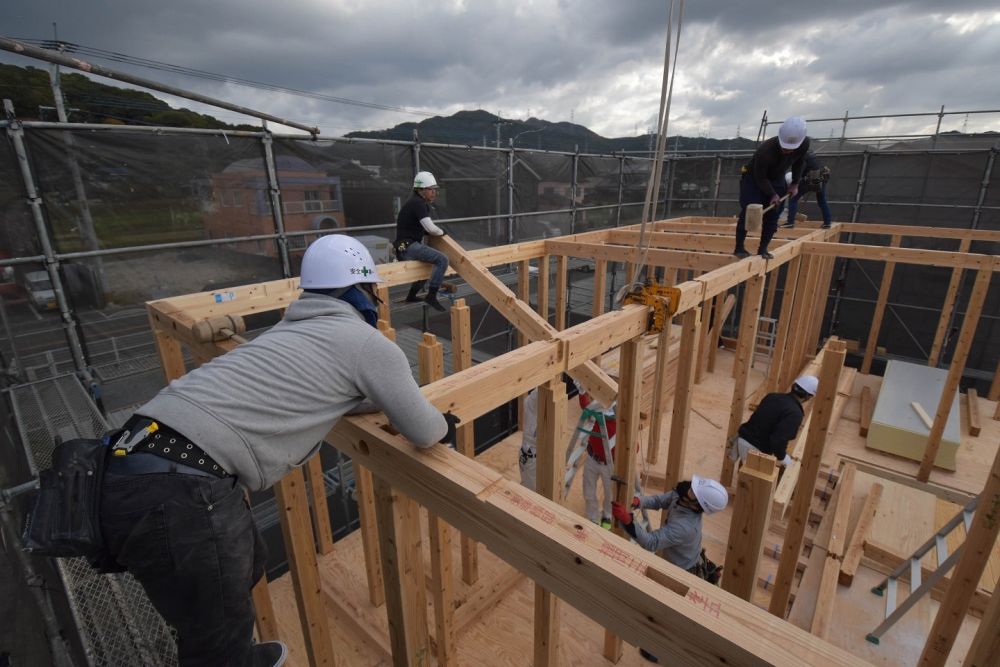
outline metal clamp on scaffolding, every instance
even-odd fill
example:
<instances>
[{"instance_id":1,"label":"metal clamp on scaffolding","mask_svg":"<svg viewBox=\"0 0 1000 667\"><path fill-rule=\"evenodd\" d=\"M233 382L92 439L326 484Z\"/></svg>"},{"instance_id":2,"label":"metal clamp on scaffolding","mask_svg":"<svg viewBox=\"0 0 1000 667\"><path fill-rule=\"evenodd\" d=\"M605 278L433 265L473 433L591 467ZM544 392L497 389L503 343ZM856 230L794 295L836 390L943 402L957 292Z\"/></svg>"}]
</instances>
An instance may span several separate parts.
<instances>
[{"instance_id":1,"label":"metal clamp on scaffolding","mask_svg":"<svg viewBox=\"0 0 1000 667\"><path fill-rule=\"evenodd\" d=\"M649 306L652 310L647 328L650 333L660 333L676 312L681 299L681 291L675 287L652 283L625 295L623 305L634 304Z\"/></svg>"}]
</instances>

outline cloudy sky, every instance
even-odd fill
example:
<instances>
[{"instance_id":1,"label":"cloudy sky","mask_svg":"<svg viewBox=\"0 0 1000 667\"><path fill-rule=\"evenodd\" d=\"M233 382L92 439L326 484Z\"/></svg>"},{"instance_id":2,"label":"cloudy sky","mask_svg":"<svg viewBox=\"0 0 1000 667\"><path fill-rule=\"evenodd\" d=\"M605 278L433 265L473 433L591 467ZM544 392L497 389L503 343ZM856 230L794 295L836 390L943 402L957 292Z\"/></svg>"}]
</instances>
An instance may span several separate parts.
<instances>
[{"instance_id":1,"label":"cloudy sky","mask_svg":"<svg viewBox=\"0 0 1000 667\"><path fill-rule=\"evenodd\" d=\"M256 81L419 112L389 111L282 94L98 60L94 62L320 127L324 135L341 135L351 130L380 128L477 107L510 118L578 122L607 137L645 133L655 122L660 92L669 0L428 0L403 2L382 0L169 0L31 0L6 11L0 32L8 37L49 39L56 21L60 38L77 44ZM686 3L669 132L717 137L754 136L764 110L772 120L798 114L811 119L858 115L974 110L1000 109L1000 7L995 0L903 1L837 0L782 2L762 0L692 0ZM936 117L851 122L848 135L933 132ZM1000 113L945 118L943 129L1000 130ZM841 123L811 123L809 133L820 138L840 133ZM167 98L171 102L237 122L237 115ZM30 60L0 51L0 62L24 65Z\"/></svg>"}]
</instances>

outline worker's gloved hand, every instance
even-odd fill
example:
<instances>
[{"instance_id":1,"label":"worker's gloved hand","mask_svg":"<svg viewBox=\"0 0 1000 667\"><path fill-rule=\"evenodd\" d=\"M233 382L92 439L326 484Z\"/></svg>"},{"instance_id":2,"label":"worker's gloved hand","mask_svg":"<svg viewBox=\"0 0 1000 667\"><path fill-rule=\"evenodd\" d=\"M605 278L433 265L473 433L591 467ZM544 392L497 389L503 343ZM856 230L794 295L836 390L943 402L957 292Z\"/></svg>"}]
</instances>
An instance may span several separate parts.
<instances>
[{"instance_id":1,"label":"worker's gloved hand","mask_svg":"<svg viewBox=\"0 0 1000 667\"><path fill-rule=\"evenodd\" d=\"M791 455L786 454L785 456L780 463L781 463L781 465L786 467L791 465L793 463L793 459L789 456Z\"/></svg>"},{"instance_id":2,"label":"worker's gloved hand","mask_svg":"<svg viewBox=\"0 0 1000 667\"><path fill-rule=\"evenodd\" d=\"M774 194L771 198L769 202L769 206L774 207L776 208L780 203L781 199L778 194Z\"/></svg>"},{"instance_id":3,"label":"worker's gloved hand","mask_svg":"<svg viewBox=\"0 0 1000 667\"><path fill-rule=\"evenodd\" d=\"M587 394L586 389L579 381L574 379L573 382L575 387L579 394Z\"/></svg>"},{"instance_id":4,"label":"worker's gloved hand","mask_svg":"<svg viewBox=\"0 0 1000 667\"><path fill-rule=\"evenodd\" d=\"M631 505L632 509L639 509L640 505L641 505L641 501L638 495L637 495L633 497Z\"/></svg>"},{"instance_id":5,"label":"worker's gloved hand","mask_svg":"<svg viewBox=\"0 0 1000 667\"><path fill-rule=\"evenodd\" d=\"M442 414L448 425L448 429L444 437L439 442L448 444L452 448L456 448L456 426L461 420L460 418L449 411Z\"/></svg>"},{"instance_id":6,"label":"worker's gloved hand","mask_svg":"<svg viewBox=\"0 0 1000 667\"><path fill-rule=\"evenodd\" d=\"M624 525L628 525L632 523L633 518L631 512L625 508L624 504L613 500L612 505L612 516Z\"/></svg>"},{"instance_id":7,"label":"worker's gloved hand","mask_svg":"<svg viewBox=\"0 0 1000 667\"><path fill-rule=\"evenodd\" d=\"M691 483L689 480L679 481L675 487L675 491L679 497L683 499L688 497L688 492L691 487Z\"/></svg>"},{"instance_id":8,"label":"worker's gloved hand","mask_svg":"<svg viewBox=\"0 0 1000 667\"><path fill-rule=\"evenodd\" d=\"M794 183L789 185L787 190L789 198L795 197L798 192L798 183Z\"/></svg>"}]
</instances>

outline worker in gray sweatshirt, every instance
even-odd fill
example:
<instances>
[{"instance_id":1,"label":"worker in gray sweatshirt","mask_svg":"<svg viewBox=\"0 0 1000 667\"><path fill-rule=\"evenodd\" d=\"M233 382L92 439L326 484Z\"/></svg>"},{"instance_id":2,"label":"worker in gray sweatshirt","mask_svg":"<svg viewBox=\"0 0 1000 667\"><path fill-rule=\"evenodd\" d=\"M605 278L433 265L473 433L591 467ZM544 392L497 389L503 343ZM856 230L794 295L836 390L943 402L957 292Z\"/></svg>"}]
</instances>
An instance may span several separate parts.
<instances>
[{"instance_id":1,"label":"worker in gray sweatshirt","mask_svg":"<svg viewBox=\"0 0 1000 667\"><path fill-rule=\"evenodd\" d=\"M282 642L251 643L255 617L250 590L263 574L265 554L244 493L266 489L316 453L327 433L345 413L383 411L396 429L419 449L454 440L456 417L439 413L421 394L402 350L377 330L373 286L380 278L369 251L354 238L338 234L322 237L309 246L303 258L301 276L302 296L288 306L284 319L266 333L174 381L140 409L113 438L101 499L101 523L106 552L96 564L105 571L129 571L141 582L154 606L176 631L180 667L232 665L236 667L283 664L287 651Z\"/></svg>"}]
</instances>

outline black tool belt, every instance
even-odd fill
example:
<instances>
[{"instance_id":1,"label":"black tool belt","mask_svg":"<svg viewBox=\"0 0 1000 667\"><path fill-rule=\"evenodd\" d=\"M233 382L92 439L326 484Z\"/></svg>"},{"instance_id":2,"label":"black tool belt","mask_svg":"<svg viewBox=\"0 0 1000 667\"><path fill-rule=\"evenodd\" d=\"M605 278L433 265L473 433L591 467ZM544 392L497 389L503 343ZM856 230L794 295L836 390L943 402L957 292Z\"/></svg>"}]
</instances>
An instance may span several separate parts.
<instances>
[{"instance_id":1,"label":"black tool belt","mask_svg":"<svg viewBox=\"0 0 1000 667\"><path fill-rule=\"evenodd\" d=\"M408 239L396 239L393 243L393 248L397 259L402 260L402 255L408 248L412 244L418 242L418 240Z\"/></svg>"},{"instance_id":2,"label":"black tool belt","mask_svg":"<svg viewBox=\"0 0 1000 667\"><path fill-rule=\"evenodd\" d=\"M124 439L127 440L129 435L147 428L153 423L157 424L157 429L133 444L130 450L124 455L126 459L131 455L143 453L152 455L218 478L231 477L228 472L201 448L183 435L160 422L136 415L129 419L123 430ZM113 460L122 456L112 440Z\"/></svg>"}]
</instances>

